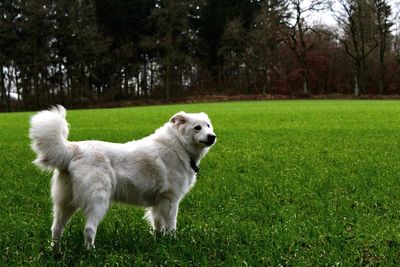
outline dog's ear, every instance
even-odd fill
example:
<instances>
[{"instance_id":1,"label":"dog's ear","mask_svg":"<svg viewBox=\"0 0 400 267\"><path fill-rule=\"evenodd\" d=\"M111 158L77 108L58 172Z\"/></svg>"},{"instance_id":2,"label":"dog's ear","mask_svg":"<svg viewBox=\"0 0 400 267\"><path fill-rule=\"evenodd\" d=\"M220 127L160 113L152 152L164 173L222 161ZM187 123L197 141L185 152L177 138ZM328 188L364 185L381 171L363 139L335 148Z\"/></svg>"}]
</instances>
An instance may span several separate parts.
<instances>
[{"instance_id":1,"label":"dog's ear","mask_svg":"<svg viewBox=\"0 0 400 267\"><path fill-rule=\"evenodd\" d=\"M209 119L208 113L207 115L205 112L200 112L201 115L206 118Z\"/></svg>"},{"instance_id":2,"label":"dog's ear","mask_svg":"<svg viewBox=\"0 0 400 267\"><path fill-rule=\"evenodd\" d=\"M178 125L186 123L187 119L187 117L185 112L181 111L182 112L177 113L170 119L170 123L175 124L173 125Z\"/></svg>"}]
</instances>

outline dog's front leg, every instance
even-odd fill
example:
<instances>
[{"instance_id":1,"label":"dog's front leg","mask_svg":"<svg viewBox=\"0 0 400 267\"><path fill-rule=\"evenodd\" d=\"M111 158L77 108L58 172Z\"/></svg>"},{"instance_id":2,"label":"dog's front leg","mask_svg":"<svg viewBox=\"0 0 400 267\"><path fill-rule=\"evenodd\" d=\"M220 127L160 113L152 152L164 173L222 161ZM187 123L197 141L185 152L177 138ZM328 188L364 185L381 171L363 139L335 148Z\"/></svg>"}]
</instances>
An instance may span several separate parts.
<instances>
[{"instance_id":1,"label":"dog's front leg","mask_svg":"<svg viewBox=\"0 0 400 267\"><path fill-rule=\"evenodd\" d=\"M176 229L179 201L172 198L165 197L160 200L157 206L153 207L147 211L146 217L152 226L153 230L157 232L168 233L174 232Z\"/></svg>"},{"instance_id":2,"label":"dog's front leg","mask_svg":"<svg viewBox=\"0 0 400 267\"><path fill-rule=\"evenodd\" d=\"M179 205L178 201L173 201L169 200L169 206L165 211L165 216L164 214L165 222L165 231L169 233L172 233L176 231L177 224L177 220L178 210Z\"/></svg>"}]
</instances>

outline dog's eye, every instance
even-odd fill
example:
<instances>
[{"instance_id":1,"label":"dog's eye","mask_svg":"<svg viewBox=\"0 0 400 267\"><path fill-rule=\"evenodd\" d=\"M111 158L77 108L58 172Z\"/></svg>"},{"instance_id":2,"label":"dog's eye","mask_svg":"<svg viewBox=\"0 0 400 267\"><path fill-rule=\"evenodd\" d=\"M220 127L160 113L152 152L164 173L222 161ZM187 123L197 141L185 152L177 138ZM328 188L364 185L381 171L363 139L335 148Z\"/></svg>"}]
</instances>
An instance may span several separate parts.
<instances>
[{"instance_id":1,"label":"dog's eye","mask_svg":"<svg viewBox=\"0 0 400 267\"><path fill-rule=\"evenodd\" d=\"M201 130L201 126L199 125L195 126L194 129L198 131Z\"/></svg>"},{"instance_id":2,"label":"dog's eye","mask_svg":"<svg viewBox=\"0 0 400 267\"><path fill-rule=\"evenodd\" d=\"M207 127L210 128L210 126L207 122Z\"/></svg>"}]
</instances>

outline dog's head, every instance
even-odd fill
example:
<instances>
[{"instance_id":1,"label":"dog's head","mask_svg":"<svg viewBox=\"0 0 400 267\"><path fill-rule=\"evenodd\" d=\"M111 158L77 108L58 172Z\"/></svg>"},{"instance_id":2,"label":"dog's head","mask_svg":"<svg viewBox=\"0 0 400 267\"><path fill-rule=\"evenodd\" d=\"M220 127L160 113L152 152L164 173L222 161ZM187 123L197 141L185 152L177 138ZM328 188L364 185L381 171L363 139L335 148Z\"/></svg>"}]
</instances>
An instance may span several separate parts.
<instances>
[{"instance_id":1,"label":"dog's head","mask_svg":"<svg viewBox=\"0 0 400 267\"><path fill-rule=\"evenodd\" d=\"M216 141L216 135L213 130L213 127L209 118L206 113L186 113L182 111L173 116L170 120L170 122L174 128L175 127L179 134L182 141L188 146L193 147L198 149L211 147Z\"/></svg>"}]
</instances>

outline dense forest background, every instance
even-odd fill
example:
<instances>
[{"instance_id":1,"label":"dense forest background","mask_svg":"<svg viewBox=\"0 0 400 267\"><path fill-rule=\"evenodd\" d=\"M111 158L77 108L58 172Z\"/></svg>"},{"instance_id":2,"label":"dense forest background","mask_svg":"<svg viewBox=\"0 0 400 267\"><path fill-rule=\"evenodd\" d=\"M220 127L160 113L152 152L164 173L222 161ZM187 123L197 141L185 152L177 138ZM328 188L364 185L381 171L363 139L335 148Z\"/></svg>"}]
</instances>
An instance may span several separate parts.
<instances>
[{"instance_id":1,"label":"dense forest background","mask_svg":"<svg viewBox=\"0 0 400 267\"><path fill-rule=\"evenodd\" d=\"M4 111L41 108L53 103L60 103L69 107L81 107L96 103L117 103L123 101L137 101L151 99L180 99L194 96L217 95L278 95L301 96L341 94L346 95L387 95L400 94L400 41L399 22L392 1L372 0L305 1L297 0L96 0L0 0L0 110ZM312 21L313 14L323 11L332 13L337 23L332 25Z\"/></svg>"}]
</instances>

